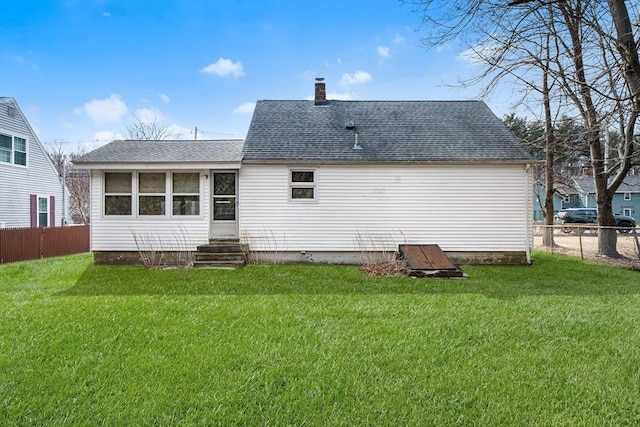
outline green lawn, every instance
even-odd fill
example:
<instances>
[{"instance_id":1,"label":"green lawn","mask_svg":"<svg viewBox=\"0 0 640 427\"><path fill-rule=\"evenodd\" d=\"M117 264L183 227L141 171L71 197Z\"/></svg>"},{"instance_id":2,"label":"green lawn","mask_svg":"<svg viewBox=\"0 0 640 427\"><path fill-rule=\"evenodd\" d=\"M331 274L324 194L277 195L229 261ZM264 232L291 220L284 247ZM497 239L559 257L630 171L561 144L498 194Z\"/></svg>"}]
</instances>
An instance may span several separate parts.
<instances>
[{"instance_id":1,"label":"green lawn","mask_svg":"<svg viewBox=\"0 0 640 427\"><path fill-rule=\"evenodd\" d=\"M458 425L568 426L638 425L640 421L640 273L542 253L535 253L533 267L463 267L470 280L386 278L368 278L351 266L250 266L240 270L191 269L158 271L135 267L94 266L88 254L0 266L0 425L257 425L261 426Z\"/></svg>"}]
</instances>

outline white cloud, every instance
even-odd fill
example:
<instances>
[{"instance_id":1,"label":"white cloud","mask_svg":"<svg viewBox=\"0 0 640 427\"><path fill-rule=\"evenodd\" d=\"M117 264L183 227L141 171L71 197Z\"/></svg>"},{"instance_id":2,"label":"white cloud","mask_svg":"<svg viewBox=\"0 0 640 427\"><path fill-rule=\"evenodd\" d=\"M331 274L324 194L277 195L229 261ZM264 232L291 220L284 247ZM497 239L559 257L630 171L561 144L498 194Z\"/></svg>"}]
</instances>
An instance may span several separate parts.
<instances>
[{"instance_id":1,"label":"white cloud","mask_svg":"<svg viewBox=\"0 0 640 427\"><path fill-rule=\"evenodd\" d=\"M384 46L378 46L377 48L378 56L379 54L380 58L385 59L390 57L390 50L388 47Z\"/></svg>"},{"instance_id":2,"label":"white cloud","mask_svg":"<svg viewBox=\"0 0 640 427\"><path fill-rule=\"evenodd\" d=\"M94 99L84 104L84 109L86 113L95 123L116 122L118 121L127 113L128 109L126 105L122 100L120 95L116 94L112 94L110 97L102 100L98 100Z\"/></svg>"},{"instance_id":3,"label":"white cloud","mask_svg":"<svg viewBox=\"0 0 640 427\"><path fill-rule=\"evenodd\" d=\"M486 42L488 43L478 45L470 48L462 52L458 55L457 59L471 64L476 64L484 62L488 59L495 60L502 52L502 46L494 42Z\"/></svg>"},{"instance_id":4,"label":"white cloud","mask_svg":"<svg viewBox=\"0 0 640 427\"><path fill-rule=\"evenodd\" d=\"M353 97L351 93L344 93L330 92L326 95L327 99L336 100L351 100Z\"/></svg>"},{"instance_id":5,"label":"white cloud","mask_svg":"<svg viewBox=\"0 0 640 427\"><path fill-rule=\"evenodd\" d=\"M163 101L166 103L170 103L170 97L165 94L159 94L159 96L162 100Z\"/></svg>"},{"instance_id":6,"label":"white cloud","mask_svg":"<svg viewBox=\"0 0 640 427\"><path fill-rule=\"evenodd\" d=\"M93 141L101 145L111 141L124 138L122 134L118 133L115 133L111 131L108 131L104 130L106 131L101 131L93 135Z\"/></svg>"},{"instance_id":7,"label":"white cloud","mask_svg":"<svg viewBox=\"0 0 640 427\"><path fill-rule=\"evenodd\" d=\"M209 64L200 71L209 74L214 74L219 76L224 77L231 75L235 78L240 77L244 75L243 67L242 63L238 61L234 63L232 60L223 58L222 57L215 63Z\"/></svg>"},{"instance_id":8,"label":"white cloud","mask_svg":"<svg viewBox=\"0 0 640 427\"><path fill-rule=\"evenodd\" d=\"M437 51L439 53L447 50L453 45L449 42L446 43L440 44L436 46L436 53Z\"/></svg>"},{"instance_id":9,"label":"white cloud","mask_svg":"<svg viewBox=\"0 0 640 427\"><path fill-rule=\"evenodd\" d=\"M255 103L251 102L247 102L247 103L242 104L234 109L232 113L243 114L252 114L255 108Z\"/></svg>"},{"instance_id":10,"label":"white cloud","mask_svg":"<svg viewBox=\"0 0 640 427\"><path fill-rule=\"evenodd\" d=\"M342 77L340 83L343 86L348 86L358 84L362 84L372 80L372 76L370 73L363 71L357 71L353 74L345 73Z\"/></svg>"},{"instance_id":11,"label":"white cloud","mask_svg":"<svg viewBox=\"0 0 640 427\"><path fill-rule=\"evenodd\" d=\"M160 123L165 121L165 117L159 110L153 109L142 108L136 110L135 113L136 117L139 118L142 123L149 124L156 122L156 123Z\"/></svg>"},{"instance_id":12,"label":"white cloud","mask_svg":"<svg viewBox=\"0 0 640 427\"><path fill-rule=\"evenodd\" d=\"M396 34L393 40L393 43L398 44L404 42L404 37L399 34Z\"/></svg>"},{"instance_id":13,"label":"white cloud","mask_svg":"<svg viewBox=\"0 0 640 427\"><path fill-rule=\"evenodd\" d=\"M179 139L194 139L194 130L183 127L176 124L169 125L167 128L172 138ZM200 134L198 139L202 139Z\"/></svg>"}]
</instances>

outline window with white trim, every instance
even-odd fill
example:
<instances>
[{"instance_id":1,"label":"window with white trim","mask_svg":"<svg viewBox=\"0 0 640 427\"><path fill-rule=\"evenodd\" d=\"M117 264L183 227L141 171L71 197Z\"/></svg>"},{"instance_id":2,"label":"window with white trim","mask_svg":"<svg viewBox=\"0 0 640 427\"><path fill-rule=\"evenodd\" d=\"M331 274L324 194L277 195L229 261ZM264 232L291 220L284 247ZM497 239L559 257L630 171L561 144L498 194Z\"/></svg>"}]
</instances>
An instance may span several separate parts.
<instances>
[{"instance_id":1,"label":"window with white trim","mask_svg":"<svg viewBox=\"0 0 640 427\"><path fill-rule=\"evenodd\" d=\"M104 175L104 214L108 216L117 216L132 215L132 173L112 172L106 172Z\"/></svg>"},{"instance_id":2,"label":"window with white trim","mask_svg":"<svg viewBox=\"0 0 640 427\"><path fill-rule=\"evenodd\" d=\"M38 204L37 202L38 210L38 218L37 223L38 227L49 227L49 197L38 197Z\"/></svg>"},{"instance_id":3,"label":"window with white trim","mask_svg":"<svg viewBox=\"0 0 640 427\"><path fill-rule=\"evenodd\" d=\"M131 216L142 217L165 216L171 214L175 216L191 216L200 215L200 173L196 172L169 173L165 172L132 172L104 172L104 216Z\"/></svg>"},{"instance_id":4,"label":"window with white trim","mask_svg":"<svg viewBox=\"0 0 640 427\"><path fill-rule=\"evenodd\" d=\"M140 216L155 215L166 215L166 173L150 173L142 172L138 174L138 213Z\"/></svg>"},{"instance_id":5,"label":"window with white trim","mask_svg":"<svg viewBox=\"0 0 640 427\"><path fill-rule=\"evenodd\" d=\"M624 192L623 196L623 200L628 201L632 200L631 199L631 192Z\"/></svg>"},{"instance_id":6,"label":"window with white trim","mask_svg":"<svg viewBox=\"0 0 640 427\"><path fill-rule=\"evenodd\" d=\"M173 215L179 216L188 215L200 215L200 173L173 173L172 180L172 197Z\"/></svg>"},{"instance_id":7,"label":"window with white trim","mask_svg":"<svg viewBox=\"0 0 640 427\"><path fill-rule=\"evenodd\" d=\"M27 139L17 136L0 133L0 162L26 166L27 162Z\"/></svg>"},{"instance_id":8,"label":"window with white trim","mask_svg":"<svg viewBox=\"0 0 640 427\"><path fill-rule=\"evenodd\" d=\"M293 201L312 201L316 200L316 177L315 170L294 169L290 169L289 184L289 198Z\"/></svg>"},{"instance_id":9,"label":"window with white trim","mask_svg":"<svg viewBox=\"0 0 640 427\"><path fill-rule=\"evenodd\" d=\"M631 216L631 208L623 208L623 215L627 216Z\"/></svg>"}]
</instances>

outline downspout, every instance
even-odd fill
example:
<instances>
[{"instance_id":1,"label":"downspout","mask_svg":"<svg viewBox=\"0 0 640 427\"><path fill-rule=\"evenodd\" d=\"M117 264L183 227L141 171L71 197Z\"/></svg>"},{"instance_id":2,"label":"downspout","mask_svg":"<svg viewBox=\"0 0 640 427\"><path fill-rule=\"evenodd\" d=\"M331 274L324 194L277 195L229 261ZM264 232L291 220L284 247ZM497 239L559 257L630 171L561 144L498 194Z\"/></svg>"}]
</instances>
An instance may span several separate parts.
<instances>
[{"instance_id":1,"label":"downspout","mask_svg":"<svg viewBox=\"0 0 640 427\"><path fill-rule=\"evenodd\" d=\"M526 259L529 266L531 263L531 233L533 225L531 221L531 210L532 206L530 204L532 199L531 188L531 164L527 162L524 173L525 183L525 222L526 226L525 231L526 253Z\"/></svg>"}]
</instances>

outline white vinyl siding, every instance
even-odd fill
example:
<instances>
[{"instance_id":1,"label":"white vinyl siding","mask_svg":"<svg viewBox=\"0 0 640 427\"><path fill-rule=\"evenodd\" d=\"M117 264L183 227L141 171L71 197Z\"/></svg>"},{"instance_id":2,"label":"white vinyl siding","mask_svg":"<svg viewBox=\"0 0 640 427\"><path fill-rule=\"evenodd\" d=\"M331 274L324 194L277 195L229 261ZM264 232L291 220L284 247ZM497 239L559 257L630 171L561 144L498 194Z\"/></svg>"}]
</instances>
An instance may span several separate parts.
<instances>
[{"instance_id":1,"label":"white vinyl siding","mask_svg":"<svg viewBox=\"0 0 640 427\"><path fill-rule=\"evenodd\" d=\"M282 251L360 251L363 239L384 246L386 250L395 250L398 243L421 244L436 243L445 251L525 251L530 241L531 210L528 172L523 165L500 166L434 165L319 166L315 168L317 203L291 203L288 196L289 186L289 172L296 166L260 165L245 164L240 172L240 233L253 244L250 250L270 250L275 245ZM268 234L269 239L259 238Z\"/></svg>"},{"instance_id":2,"label":"white vinyl siding","mask_svg":"<svg viewBox=\"0 0 640 427\"><path fill-rule=\"evenodd\" d=\"M50 225L60 226L64 217L62 208L67 204L63 202L63 188L62 181L45 152L37 137L11 98L0 98L0 134L17 136L25 140L26 150L26 166L17 165L0 162L0 222L4 222L6 227L31 227L30 195L34 194L49 195L55 197L55 224ZM10 107L14 108L13 117L9 116L6 110Z\"/></svg>"},{"instance_id":3,"label":"white vinyl siding","mask_svg":"<svg viewBox=\"0 0 640 427\"><path fill-rule=\"evenodd\" d=\"M172 216L168 215L130 216L109 216L103 215L104 185L104 173L100 170L91 170L91 251L138 251L134 235L138 236L140 241L152 241L156 243L161 243L163 250L170 251L190 250L195 251L197 246L208 242L209 220L206 214L209 210L209 179L204 178L205 171L198 172L200 187L200 215L194 215Z\"/></svg>"}]
</instances>

